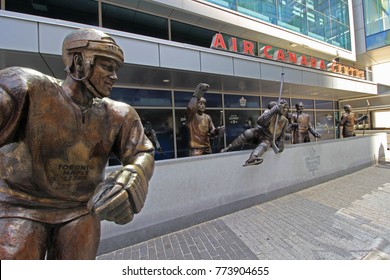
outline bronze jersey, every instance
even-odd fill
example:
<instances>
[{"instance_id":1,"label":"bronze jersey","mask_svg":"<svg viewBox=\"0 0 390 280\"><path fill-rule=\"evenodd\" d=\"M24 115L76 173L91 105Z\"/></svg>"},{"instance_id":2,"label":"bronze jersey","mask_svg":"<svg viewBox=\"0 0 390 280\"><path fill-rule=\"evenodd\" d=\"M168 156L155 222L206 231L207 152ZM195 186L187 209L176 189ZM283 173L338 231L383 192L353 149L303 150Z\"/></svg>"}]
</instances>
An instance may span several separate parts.
<instances>
[{"instance_id":1,"label":"bronze jersey","mask_svg":"<svg viewBox=\"0 0 390 280\"><path fill-rule=\"evenodd\" d=\"M340 126L343 126L342 133L343 137L348 137L355 136L355 125L357 122L357 120L355 114L352 112L348 113L343 113L343 114L340 121Z\"/></svg>"},{"instance_id":2,"label":"bronze jersey","mask_svg":"<svg viewBox=\"0 0 390 280\"><path fill-rule=\"evenodd\" d=\"M211 118L208 114L202 113L204 114L197 114L197 98L193 96L189 103L187 110L187 123L189 131L189 147L193 149L198 149L198 148L211 150L210 137L210 132L214 130L215 128Z\"/></svg>"},{"instance_id":3,"label":"bronze jersey","mask_svg":"<svg viewBox=\"0 0 390 280\"><path fill-rule=\"evenodd\" d=\"M131 106L105 98L95 99L89 108L79 108L61 88L61 81L30 69L15 67L0 71L0 201L2 205L0 216L13 217L23 217L44 222L55 223L66 221L87 213L86 203L92 195L96 187L104 178L107 159L112 151L125 165L130 163L143 153L153 153L153 146L144 133L139 116Z\"/></svg>"},{"instance_id":4,"label":"bronze jersey","mask_svg":"<svg viewBox=\"0 0 390 280\"><path fill-rule=\"evenodd\" d=\"M310 122L310 115L305 113L293 113L292 116L291 122L297 124L298 126L293 131L293 136L292 134L294 144L299 143L310 142L309 130L313 128Z\"/></svg>"}]
</instances>

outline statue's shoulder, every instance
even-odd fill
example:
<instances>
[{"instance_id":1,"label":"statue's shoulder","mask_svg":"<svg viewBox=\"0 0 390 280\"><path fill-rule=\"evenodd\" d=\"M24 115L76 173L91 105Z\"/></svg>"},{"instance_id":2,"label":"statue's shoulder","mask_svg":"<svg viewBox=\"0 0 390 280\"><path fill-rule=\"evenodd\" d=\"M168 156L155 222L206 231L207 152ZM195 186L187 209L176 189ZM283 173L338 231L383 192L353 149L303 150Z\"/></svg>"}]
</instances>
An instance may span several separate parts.
<instances>
[{"instance_id":1,"label":"statue's shoulder","mask_svg":"<svg viewBox=\"0 0 390 280\"><path fill-rule=\"evenodd\" d=\"M55 83L59 84L61 81L57 79L42 73L33 69L22 67L11 67L0 70L0 85L1 85L7 88L11 91L15 89L23 89L28 90L32 86L43 83Z\"/></svg>"},{"instance_id":2,"label":"statue's shoulder","mask_svg":"<svg viewBox=\"0 0 390 280\"><path fill-rule=\"evenodd\" d=\"M107 98L103 98L102 101L105 105L107 107L108 111L114 114L119 115L123 117L129 115L129 114L132 115L136 116L137 114L135 109L130 105L126 103L114 100L110 98L105 97Z\"/></svg>"}]
</instances>

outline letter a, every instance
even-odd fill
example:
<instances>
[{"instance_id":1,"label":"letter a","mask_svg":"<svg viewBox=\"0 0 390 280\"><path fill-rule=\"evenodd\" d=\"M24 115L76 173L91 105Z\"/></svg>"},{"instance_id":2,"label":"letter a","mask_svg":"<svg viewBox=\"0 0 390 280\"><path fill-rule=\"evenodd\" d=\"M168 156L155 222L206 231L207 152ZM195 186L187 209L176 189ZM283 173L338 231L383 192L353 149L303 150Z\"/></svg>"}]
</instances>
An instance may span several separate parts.
<instances>
[{"instance_id":1,"label":"letter a","mask_svg":"<svg viewBox=\"0 0 390 280\"><path fill-rule=\"evenodd\" d=\"M226 45L223 38L222 34L218 33L216 34L215 34L212 40L211 47L211 48L227 50Z\"/></svg>"}]
</instances>

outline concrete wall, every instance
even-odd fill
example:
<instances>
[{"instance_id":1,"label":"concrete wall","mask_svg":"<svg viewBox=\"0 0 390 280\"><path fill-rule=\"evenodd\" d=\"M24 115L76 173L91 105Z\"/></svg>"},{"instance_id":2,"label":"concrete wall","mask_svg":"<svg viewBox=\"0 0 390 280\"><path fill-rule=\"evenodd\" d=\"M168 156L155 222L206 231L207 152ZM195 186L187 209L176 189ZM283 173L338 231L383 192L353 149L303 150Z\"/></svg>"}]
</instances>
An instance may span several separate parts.
<instances>
[{"instance_id":1,"label":"concrete wall","mask_svg":"<svg viewBox=\"0 0 390 280\"><path fill-rule=\"evenodd\" d=\"M137 215L131 223L121 226L108 222L102 222L102 233L99 254L107 252L177 230L273 199L280 196L300 190L375 164L384 154L387 148L387 141L385 132L364 136L345 139L317 142L287 146L283 153L275 155L271 149L264 154L264 162L257 166L241 167L252 151L243 151L189 158L167 160L157 162L154 175L150 183L149 192L144 209Z\"/></svg>"}]
</instances>

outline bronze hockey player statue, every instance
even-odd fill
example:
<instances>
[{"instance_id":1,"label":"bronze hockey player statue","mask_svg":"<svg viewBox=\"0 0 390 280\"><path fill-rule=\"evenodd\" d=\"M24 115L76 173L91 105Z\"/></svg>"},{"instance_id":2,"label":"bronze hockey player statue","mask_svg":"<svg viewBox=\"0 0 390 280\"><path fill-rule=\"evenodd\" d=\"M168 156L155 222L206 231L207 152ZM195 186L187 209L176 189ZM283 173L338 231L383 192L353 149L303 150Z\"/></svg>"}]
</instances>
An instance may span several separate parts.
<instances>
[{"instance_id":1,"label":"bronze hockey player statue","mask_svg":"<svg viewBox=\"0 0 390 280\"><path fill-rule=\"evenodd\" d=\"M284 150L284 146L285 132L288 126L288 121L285 115L288 108L287 100L281 99L279 103L271 102L268 106L269 109L265 111L257 120L257 124L254 128L250 128L246 130L241 134L230 144L220 152L226 152L239 149L244 145L248 143L251 144L256 144L257 146L252 152L249 158L245 163L244 166L255 165L261 164L264 160L260 157L266 152L268 148L272 146L277 154Z\"/></svg>"},{"instance_id":2,"label":"bronze hockey player statue","mask_svg":"<svg viewBox=\"0 0 390 280\"><path fill-rule=\"evenodd\" d=\"M296 113L291 114L291 123L287 130L288 133L292 132L292 143L295 144L310 142L310 137L309 132L316 138L320 138L321 136L313 127L311 123L309 114L303 113L304 105L301 101L295 105L296 107Z\"/></svg>"},{"instance_id":3,"label":"bronze hockey player statue","mask_svg":"<svg viewBox=\"0 0 390 280\"><path fill-rule=\"evenodd\" d=\"M122 50L109 35L94 29L82 29L71 32L64 40L62 53L68 77L61 81L31 69L16 67L0 70L0 259L94 259L99 245L101 220L113 221L118 224L127 224L144 205L154 167L154 148L144 133L139 116L131 106L107 98L117 78L118 68L124 63ZM111 151L122 161L123 167L105 178L105 166Z\"/></svg>"},{"instance_id":4,"label":"bronze hockey player statue","mask_svg":"<svg viewBox=\"0 0 390 280\"><path fill-rule=\"evenodd\" d=\"M355 131L355 125L364 121L368 119L368 118L367 114L357 119L355 113L352 112L352 107L349 105L345 105L344 108L345 112L342 114L339 126L342 127L342 134L343 138L353 137L356 136Z\"/></svg>"},{"instance_id":5,"label":"bronze hockey player statue","mask_svg":"<svg viewBox=\"0 0 390 280\"><path fill-rule=\"evenodd\" d=\"M225 133L225 127L223 126L215 127L211 118L208 114L205 113L206 100L203 96L209 90L209 84L201 83L197 85L194 93L187 106L187 124L189 132L189 156L196 156L200 155L211 154L212 152L210 139L221 134Z\"/></svg>"}]
</instances>

